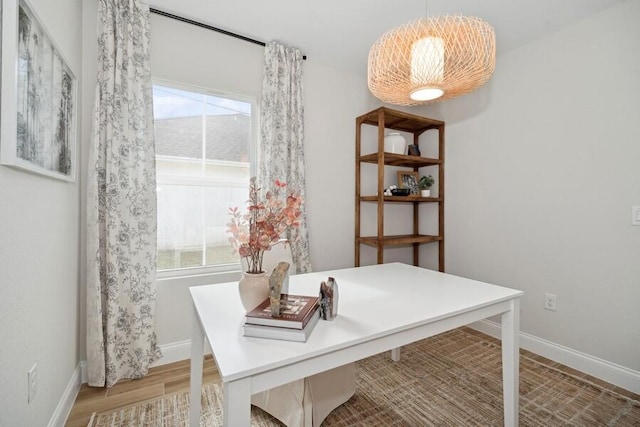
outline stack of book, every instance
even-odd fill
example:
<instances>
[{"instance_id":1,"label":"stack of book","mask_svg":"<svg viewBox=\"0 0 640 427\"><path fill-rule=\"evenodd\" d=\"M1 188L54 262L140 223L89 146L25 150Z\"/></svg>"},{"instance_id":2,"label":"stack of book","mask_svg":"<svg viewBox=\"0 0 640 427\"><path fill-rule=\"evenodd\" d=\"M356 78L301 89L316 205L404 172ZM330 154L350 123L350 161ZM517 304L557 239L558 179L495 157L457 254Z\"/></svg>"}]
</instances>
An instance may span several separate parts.
<instances>
[{"instance_id":1,"label":"stack of book","mask_svg":"<svg viewBox=\"0 0 640 427\"><path fill-rule=\"evenodd\" d=\"M269 297L254 309L247 313L244 326L244 336L276 339L294 341L305 342L320 317L318 307L319 297L286 294L282 294L280 304L280 315L274 317L271 313Z\"/></svg>"}]
</instances>

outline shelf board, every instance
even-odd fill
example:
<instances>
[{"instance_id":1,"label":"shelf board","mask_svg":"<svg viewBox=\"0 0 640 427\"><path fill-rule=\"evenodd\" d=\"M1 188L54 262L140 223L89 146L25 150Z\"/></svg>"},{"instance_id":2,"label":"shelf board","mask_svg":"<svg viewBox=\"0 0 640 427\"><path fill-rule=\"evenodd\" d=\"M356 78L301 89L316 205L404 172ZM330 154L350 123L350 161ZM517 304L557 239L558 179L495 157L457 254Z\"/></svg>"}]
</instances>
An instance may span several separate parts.
<instances>
[{"instance_id":1,"label":"shelf board","mask_svg":"<svg viewBox=\"0 0 640 427\"><path fill-rule=\"evenodd\" d=\"M402 235L384 236L380 239L375 236L363 236L358 239L360 243L375 247L381 244L386 245L402 245L418 243L426 243L444 240L441 236L415 234L410 235Z\"/></svg>"},{"instance_id":2,"label":"shelf board","mask_svg":"<svg viewBox=\"0 0 640 427\"><path fill-rule=\"evenodd\" d=\"M386 202L390 202L409 203L407 202L415 203L419 202L420 203L441 202L443 198L437 197L431 197L409 196L384 196L383 199ZM359 200L366 202L377 202L379 197L375 196L361 196Z\"/></svg>"},{"instance_id":3,"label":"shelf board","mask_svg":"<svg viewBox=\"0 0 640 427\"><path fill-rule=\"evenodd\" d=\"M383 152L382 155L384 158L384 164L392 166L413 167L420 167L438 165L443 164L440 159L429 158L418 156L403 155ZM357 160L363 162L377 164L381 154L378 152L360 156Z\"/></svg>"},{"instance_id":4,"label":"shelf board","mask_svg":"<svg viewBox=\"0 0 640 427\"><path fill-rule=\"evenodd\" d=\"M381 107L358 118L359 122L370 125L378 126L379 112L380 110L384 111L384 127L395 130L420 134L429 129L435 129L443 126L445 122L390 109L386 107Z\"/></svg>"}]
</instances>

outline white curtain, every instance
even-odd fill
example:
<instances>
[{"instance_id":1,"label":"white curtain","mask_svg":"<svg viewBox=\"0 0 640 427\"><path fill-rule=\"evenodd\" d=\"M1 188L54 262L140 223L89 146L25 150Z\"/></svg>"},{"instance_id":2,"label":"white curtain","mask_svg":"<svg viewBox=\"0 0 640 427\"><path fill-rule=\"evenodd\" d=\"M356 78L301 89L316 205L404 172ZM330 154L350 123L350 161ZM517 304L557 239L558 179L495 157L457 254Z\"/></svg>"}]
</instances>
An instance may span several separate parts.
<instances>
[{"instance_id":1,"label":"white curtain","mask_svg":"<svg viewBox=\"0 0 640 427\"><path fill-rule=\"evenodd\" d=\"M285 181L289 187L299 189L305 202L304 119L302 63L302 54L298 49L286 47L274 41L266 44L261 107L261 147L258 168L258 183L263 188L271 188L276 180ZM292 242L292 257L298 273L311 272L306 212L303 204L300 226L291 230L288 238Z\"/></svg>"},{"instance_id":2,"label":"white curtain","mask_svg":"<svg viewBox=\"0 0 640 427\"><path fill-rule=\"evenodd\" d=\"M87 193L87 343L88 383L92 386L112 386L121 378L139 378L146 374L151 363L160 357L154 327L156 287L156 202L155 163L149 41L150 37L149 7L135 0L98 0L98 78L93 123L93 133L89 151Z\"/></svg>"}]
</instances>

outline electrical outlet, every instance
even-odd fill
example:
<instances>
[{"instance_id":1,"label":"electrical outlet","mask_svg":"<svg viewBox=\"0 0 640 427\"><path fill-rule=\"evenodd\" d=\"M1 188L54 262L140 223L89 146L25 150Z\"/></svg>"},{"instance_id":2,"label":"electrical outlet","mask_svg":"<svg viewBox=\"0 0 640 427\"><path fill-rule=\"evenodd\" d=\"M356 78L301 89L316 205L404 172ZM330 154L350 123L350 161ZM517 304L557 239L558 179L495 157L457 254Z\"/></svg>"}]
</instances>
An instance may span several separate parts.
<instances>
[{"instance_id":1,"label":"electrical outlet","mask_svg":"<svg viewBox=\"0 0 640 427\"><path fill-rule=\"evenodd\" d=\"M554 311L558 310L557 309L557 296L554 294L549 293L545 293L544 296L544 309Z\"/></svg>"},{"instance_id":2,"label":"electrical outlet","mask_svg":"<svg viewBox=\"0 0 640 427\"><path fill-rule=\"evenodd\" d=\"M28 372L28 403L31 403L34 399L37 392L38 379L37 372L37 363L34 363L30 370Z\"/></svg>"},{"instance_id":3,"label":"electrical outlet","mask_svg":"<svg viewBox=\"0 0 640 427\"><path fill-rule=\"evenodd\" d=\"M632 209L632 217L631 224L636 226L640 226L640 206L633 206Z\"/></svg>"}]
</instances>

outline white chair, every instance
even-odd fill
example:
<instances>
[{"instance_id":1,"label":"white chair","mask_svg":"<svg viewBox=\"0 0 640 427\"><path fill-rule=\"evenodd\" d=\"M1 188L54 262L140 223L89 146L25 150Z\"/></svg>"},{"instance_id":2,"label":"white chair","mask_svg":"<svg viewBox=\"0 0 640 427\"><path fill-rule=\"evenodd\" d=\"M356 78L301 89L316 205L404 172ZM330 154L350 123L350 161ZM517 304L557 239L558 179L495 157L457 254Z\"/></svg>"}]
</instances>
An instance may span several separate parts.
<instances>
[{"instance_id":1,"label":"white chair","mask_svg":"<svg viewBox=\"0 0 640 427\"><path fill-rule=\"evenodd\" d=\"M355 393L355 367L354 362L346 365L336 368L259 393L252 395L251 403L269 413L289 427L310 427L319 426L329 413L346 401ZM296 274L295 265L293 264L290 246L283 239L270 250L264 253L263 270L270 274L280 261L290 262L289 274ZM246 259L241 260L243 270L247 270Z\"/></svg>"}]
</instances>

